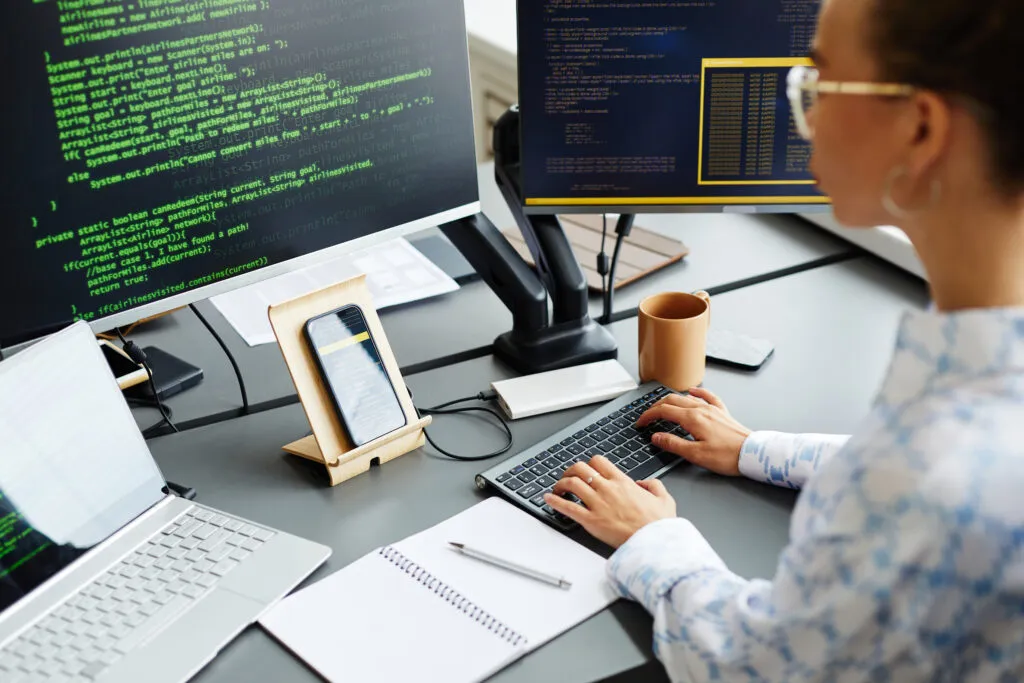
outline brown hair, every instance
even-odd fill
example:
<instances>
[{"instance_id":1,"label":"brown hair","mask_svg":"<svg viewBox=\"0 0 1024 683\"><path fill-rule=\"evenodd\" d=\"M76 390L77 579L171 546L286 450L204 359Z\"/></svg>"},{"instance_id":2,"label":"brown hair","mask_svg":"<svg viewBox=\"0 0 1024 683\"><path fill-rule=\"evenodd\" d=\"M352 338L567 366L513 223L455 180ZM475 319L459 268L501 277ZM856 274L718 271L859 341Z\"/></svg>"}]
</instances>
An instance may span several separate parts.
<instances>
[{"instance_id":1,"label":"brown hair","mask_svg":"<svg viewBox=\"0 0 1024 683\"><path fill-rule=\"evenodd\" d=\"M967 101L988 138L993 178L1001 190L1010 195L1024 192L1024 70L1019 65L1024 39L1024 0L875 0L870 45L878 58L883 80L905 83Z\"/></svg>"}]
</instances>

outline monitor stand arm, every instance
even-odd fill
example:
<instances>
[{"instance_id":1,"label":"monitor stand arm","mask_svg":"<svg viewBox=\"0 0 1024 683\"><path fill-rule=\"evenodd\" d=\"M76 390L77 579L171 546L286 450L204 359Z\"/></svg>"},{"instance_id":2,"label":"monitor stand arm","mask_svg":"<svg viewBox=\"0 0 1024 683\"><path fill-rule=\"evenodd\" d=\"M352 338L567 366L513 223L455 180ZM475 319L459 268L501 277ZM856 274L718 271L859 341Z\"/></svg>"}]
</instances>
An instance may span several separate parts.
<instances>
[{"instance_id":1,"label":"monitor stand arm","mask_svg":"<svg viewBox=\"0 0 1024 683\"><path fill-rule=\"evenodd\" d=\"M496 181L530 250L536 269L535 273L494 225L482 214L442 225L441 229L477 271L513 314L513 329L499 336L494 343L494 354L518 372L529 374L617 357L617 345L610 333L591 319L586 281L563 229L555 216L524 214L518 180L519 171L519 116L517 107L512 107L495 125L494 137ZM553 302L549 319L548 295Z\"/></svg>"}]
</instances>

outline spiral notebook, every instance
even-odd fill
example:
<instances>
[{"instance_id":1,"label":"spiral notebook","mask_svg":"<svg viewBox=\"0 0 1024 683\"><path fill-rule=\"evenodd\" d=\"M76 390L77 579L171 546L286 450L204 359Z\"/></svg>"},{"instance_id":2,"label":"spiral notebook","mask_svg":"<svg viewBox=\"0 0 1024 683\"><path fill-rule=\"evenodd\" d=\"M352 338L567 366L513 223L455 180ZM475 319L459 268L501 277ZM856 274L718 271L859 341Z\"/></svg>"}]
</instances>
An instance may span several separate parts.
<instances>
[{"instance_id":1,"label":"spiral notebook","mask_svg":"<svg viewBox=\"0 0 1024 683\"><path fill-rule=\"evenodd\" d=\"M374 551L328 577L286 598L259 620L268 632L329 681L439 681L466 683L483 680L612 603L616 599L605 576L605 561L599 556L499 498L490 498L430 529ZM558 588L460 554L449 549L449 541L462 543L568 579L573 585L568 589Z\"/></svg>"}]
</instances>

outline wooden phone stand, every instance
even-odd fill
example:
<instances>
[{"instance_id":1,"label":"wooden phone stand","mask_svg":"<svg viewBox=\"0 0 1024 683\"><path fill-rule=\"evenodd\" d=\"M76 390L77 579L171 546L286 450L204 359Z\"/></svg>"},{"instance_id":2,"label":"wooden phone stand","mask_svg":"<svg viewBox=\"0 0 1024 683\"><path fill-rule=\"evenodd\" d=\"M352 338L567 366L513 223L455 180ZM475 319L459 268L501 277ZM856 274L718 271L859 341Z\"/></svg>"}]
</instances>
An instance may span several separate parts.
<instances>
[{"instance_id":1,"label":"wooden phone stand","mask_svg":"<svg viewBox=\"0 0 1024 683\"><path fill-rule=\"evenodd\" d=\"M282 447L287 453L325 464L332 487L368 470L374 460L382 464L422 446L425 441L425 429L431 422L430 416L420 418L417 414L381 324L363 274L350 279L286 302L268 307L269 319L313 434ZM354 447L335 410L334 405L317 369L317 365L304 334L304 326L309 319L349 304L356 304L361 308L371 336L375 341L379 355L394 387L407 421L405 426L358 447Z\"/></svg>"}]
</instances>

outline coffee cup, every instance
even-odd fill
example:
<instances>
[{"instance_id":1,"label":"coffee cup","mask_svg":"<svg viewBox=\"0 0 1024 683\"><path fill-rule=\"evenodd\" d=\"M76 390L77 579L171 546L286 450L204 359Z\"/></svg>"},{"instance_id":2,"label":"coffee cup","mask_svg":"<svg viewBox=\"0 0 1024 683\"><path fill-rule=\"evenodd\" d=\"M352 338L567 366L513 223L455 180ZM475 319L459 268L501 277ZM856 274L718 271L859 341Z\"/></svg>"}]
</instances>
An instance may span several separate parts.
<instances>
[{"instance_id":1,"label":"coffee cup","mask_svg":"<svg viewBox=\"0 0 1024 683\"><path fill-rule=\"evenodd\" d=\"M639 326L639 374L642 382L655 381L677 391L684 391L701 384L705 376L707 335L710 322L710 297L706 292L700 291L692 294L681 292L667 292L648 297L640 303L638 316Z\"/></svg>"}]
</instances>

